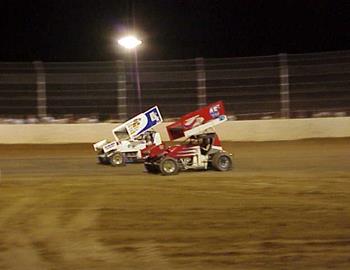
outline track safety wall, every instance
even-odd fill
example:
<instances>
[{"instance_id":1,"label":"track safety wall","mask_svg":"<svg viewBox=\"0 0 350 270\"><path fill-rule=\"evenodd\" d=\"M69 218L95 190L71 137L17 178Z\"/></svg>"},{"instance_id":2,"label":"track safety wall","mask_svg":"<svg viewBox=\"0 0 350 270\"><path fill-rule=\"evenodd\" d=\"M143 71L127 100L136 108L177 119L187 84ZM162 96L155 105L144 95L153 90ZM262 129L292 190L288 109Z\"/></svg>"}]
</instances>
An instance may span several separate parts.
<instances>
[{"instance_id":1,"label":"track safety wall","mask_svg":"<svg viewBox=\"0 0 350 270\"><path fill-rule=\"evenodd\" d=\"M339 117L337 118L283 119L259 120L235 121L228 121L224 123L216 129L222 141L271 141L292 140L314 138L329 138L350 137L350 117ZM113 139L112 130L119 123L99 123L95 124L36 124L12 125L4 124L0 125L0 144L40 144L93 143L103 139ZM168 123L163 123L156 128L161 134L164 141L168 140L165 127Z\"/></svg>"}]
</instances>

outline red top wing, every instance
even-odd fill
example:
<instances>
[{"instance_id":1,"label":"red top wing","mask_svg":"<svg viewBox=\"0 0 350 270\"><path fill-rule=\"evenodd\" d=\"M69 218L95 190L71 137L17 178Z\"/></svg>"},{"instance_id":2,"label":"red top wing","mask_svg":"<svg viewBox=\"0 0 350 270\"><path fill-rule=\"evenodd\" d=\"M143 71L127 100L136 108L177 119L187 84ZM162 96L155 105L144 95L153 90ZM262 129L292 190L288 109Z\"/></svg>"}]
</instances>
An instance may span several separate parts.
<instances>
[{"instance_id":1,"label":"red top wing","mask_svg":"<svg viewBox=\"0 0 350 270\"><path fill-rule=\"evenodd\" d=\"M221 116L221 115L225 115L224 106L222 101L218 101L208 105L195 111L182 116L179 120L167 126L167 130L170 140L174 140L185 136L184 132L198 126L206 123Z\"/></svg>"}]
</instances>

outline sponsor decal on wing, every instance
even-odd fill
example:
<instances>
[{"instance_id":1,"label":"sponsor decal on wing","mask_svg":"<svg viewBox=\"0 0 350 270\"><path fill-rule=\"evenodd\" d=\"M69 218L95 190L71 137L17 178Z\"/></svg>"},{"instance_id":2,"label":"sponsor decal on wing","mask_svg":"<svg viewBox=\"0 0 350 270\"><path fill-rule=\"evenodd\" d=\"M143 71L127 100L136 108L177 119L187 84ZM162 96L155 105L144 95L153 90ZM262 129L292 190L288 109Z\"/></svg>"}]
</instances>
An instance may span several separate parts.
<instances>
[{"instance_id":1,"label":"sponsor decal on wing","mask_svg":"<svg viewBox=\"0 0 350 270\"><path fill-rule=\"evenodd\" d=\"M200 125L204 122L205 119L199 115L196 115L190 118L185 120L184 125L185 127L191 129L189 128L193 128Z\"/></svg>"},{"instance_id":2,"label":"sponsor decal on wing","mask_svg":"<svg viewBox=\"0 0 350 270\"><path fill-rule=\"evenodd\" d=\"M134 137L138 132L141 129L147 124L147 119L144 119L144 115L140 115L140 116L134 119L129 123L127 124L127 128L131 137Z\"/></svg>"}]
</instances>

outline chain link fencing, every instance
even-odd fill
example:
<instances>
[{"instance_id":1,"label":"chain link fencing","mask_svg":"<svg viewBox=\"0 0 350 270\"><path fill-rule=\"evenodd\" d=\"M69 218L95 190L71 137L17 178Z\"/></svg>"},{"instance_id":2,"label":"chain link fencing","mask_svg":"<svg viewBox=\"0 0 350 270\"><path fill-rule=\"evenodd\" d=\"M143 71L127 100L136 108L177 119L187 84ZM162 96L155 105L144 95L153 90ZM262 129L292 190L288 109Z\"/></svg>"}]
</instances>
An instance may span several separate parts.
<instances>
[{"instance_id":1,"label":"chain link fencing","mask_svg":"<svg viewBox=\"0 0 350 270\"><path fill-rule=\"evenodd\" d=\"M123 121L154 105L158 105L165 119L173 119L204 105L219 100L223 100L229 118L240 120L275 118L297 118L329 116L343 116L350 115L350 50L330 52L303 54L282 54L268 56L208 59L202 58L179 60L139 61L136 66L135 61L83 62L0 62L0 118L6 122L17 121L21 122L50 121Z\"/></svg>"}]
</instances>

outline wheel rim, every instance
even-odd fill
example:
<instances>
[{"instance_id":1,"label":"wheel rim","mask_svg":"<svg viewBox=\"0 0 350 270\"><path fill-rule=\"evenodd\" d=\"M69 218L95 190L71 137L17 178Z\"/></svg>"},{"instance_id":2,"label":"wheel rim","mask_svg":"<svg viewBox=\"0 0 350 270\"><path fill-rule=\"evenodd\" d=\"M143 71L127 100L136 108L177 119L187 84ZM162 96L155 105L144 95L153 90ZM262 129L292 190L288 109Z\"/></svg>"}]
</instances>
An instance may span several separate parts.
<instances>
[{"instance_id":1,"label":"wheel rim","mask_svg":"<svg viewBox=\"0 0 350 270\"><path fill-rule=\"evenodd\" d=\"M118 154L117 154L113 156L113 160L115 164L119 165L122 164L123 160L122 155Z\"/></svg>"},{"instance_id":2,"label":"wheel rim","mask_svg":"<svg viewBox=\"0 0 350 270\"><path fill-rule=\"evenodd\" d=\"M224 169L228 169L230 166L230 158L227 156L221 156L219 160L219 166Z\"/></svg>"},{"instance_id":3,"label":"wheel rim","mask_svg":"<svg viewBox=\"0 0 350 270\"><path fill-rule=\"evenodd\" d=\"M175 163L171 160L166 160L165 162L164 160L163 166L163 170L167 173L173 173L176 169Z\"/></svg>"}]
</instances>

